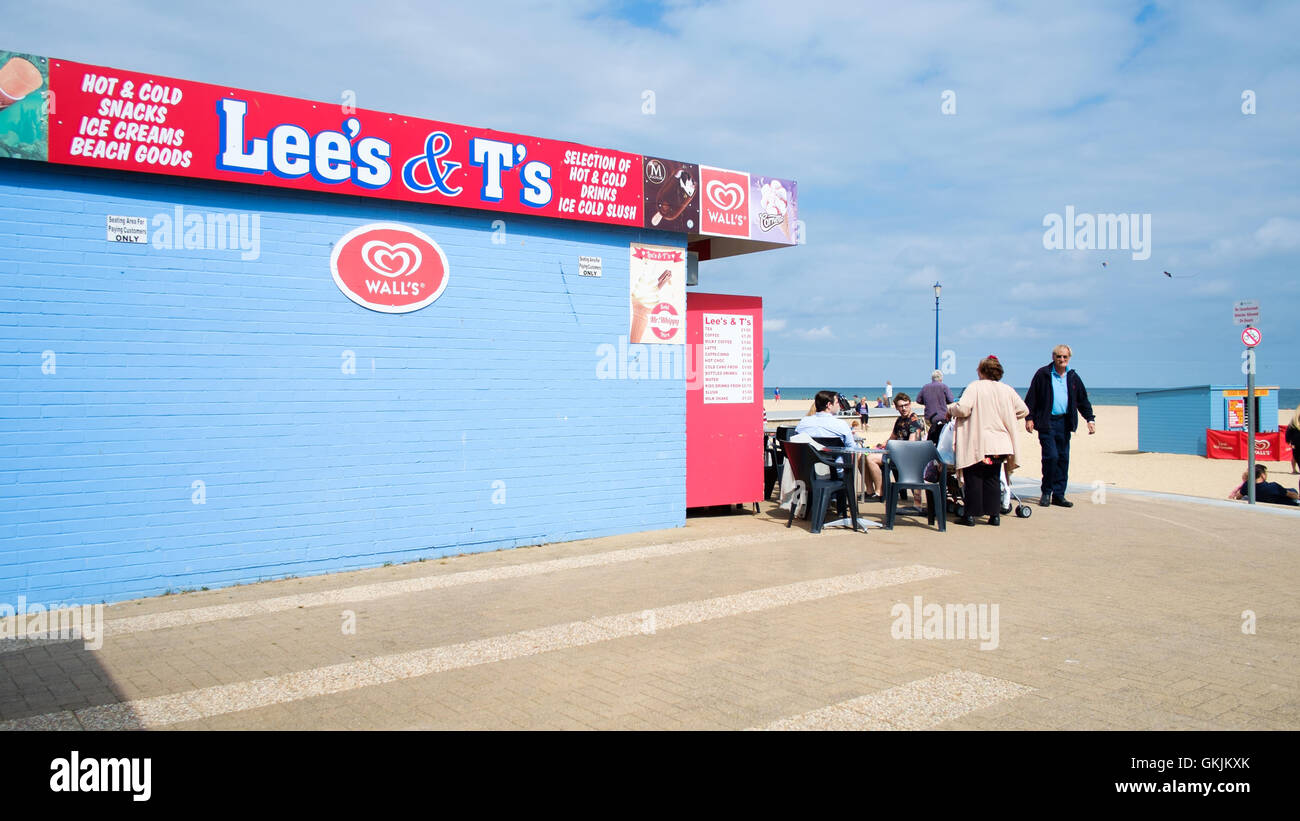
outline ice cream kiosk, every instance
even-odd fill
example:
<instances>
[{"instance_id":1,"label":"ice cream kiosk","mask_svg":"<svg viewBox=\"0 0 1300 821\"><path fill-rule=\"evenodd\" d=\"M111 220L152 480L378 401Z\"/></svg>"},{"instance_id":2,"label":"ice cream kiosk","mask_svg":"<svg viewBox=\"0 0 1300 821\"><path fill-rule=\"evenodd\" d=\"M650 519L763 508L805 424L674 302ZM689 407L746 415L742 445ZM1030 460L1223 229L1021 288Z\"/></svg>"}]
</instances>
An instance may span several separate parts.
<instances>
[{"instance_id":1,"label":"ice cream kiosk","mask_svg":"<svg viewBox=\"0 0 1300 821\"><path fill-rule=\"evenodd\" d=\"M707 275L710 259L798 245L796 185L789 179L356 107L355 100L313 101L0 48L0 278L9 319L0 332L0 485L9 480L0 537L0 601L105 601L616 534L684 526L687 506L756 501L761 491L761 304L757 298L687 293L693 259Z\"/></svg>"}]
</instances>

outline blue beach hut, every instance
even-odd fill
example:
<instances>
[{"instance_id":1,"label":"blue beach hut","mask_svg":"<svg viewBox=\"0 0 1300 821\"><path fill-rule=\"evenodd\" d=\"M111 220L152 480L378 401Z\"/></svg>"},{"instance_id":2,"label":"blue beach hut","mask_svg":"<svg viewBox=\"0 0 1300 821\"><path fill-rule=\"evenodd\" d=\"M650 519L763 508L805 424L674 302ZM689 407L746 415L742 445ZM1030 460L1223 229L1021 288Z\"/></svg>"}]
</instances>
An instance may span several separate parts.
<instances>
[{"instance_id":1,"label":"blue beach hut","mask_svg":"<svg viewBox=\"0 0 1300 821\"><path fill-rule=\"evenodd\" d=\"M1248 406L1245 385L1200 385L1138 392L1139 424L1139 451L1206 455L1206 430L1246 430L1247 412L1257 413L1259 433L1277 431L1278 403L1278 386L1255 386L1255 401Z\"/></svg>"}]
</instances>

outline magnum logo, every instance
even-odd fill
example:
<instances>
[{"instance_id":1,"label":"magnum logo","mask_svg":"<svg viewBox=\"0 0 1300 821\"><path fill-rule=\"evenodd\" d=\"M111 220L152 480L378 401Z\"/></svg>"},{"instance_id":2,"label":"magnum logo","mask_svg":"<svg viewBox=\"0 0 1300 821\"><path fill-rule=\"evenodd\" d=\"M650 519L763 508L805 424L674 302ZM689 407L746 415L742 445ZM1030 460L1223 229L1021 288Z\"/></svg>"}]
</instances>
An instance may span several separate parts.
<instances>
[{"instance_id":1,"label":"magnum logo","mask_svg":"<svg viewBox=\"0 0 1300 821\"><path fill-rule=\"evenodd\" d=\"M699 169L697 165L656 158L646 158L643 164L644 172L643 186L644 198L645 227L678 232L697 233L700 225L700 198Z\"/></svg>"}]
</instances>

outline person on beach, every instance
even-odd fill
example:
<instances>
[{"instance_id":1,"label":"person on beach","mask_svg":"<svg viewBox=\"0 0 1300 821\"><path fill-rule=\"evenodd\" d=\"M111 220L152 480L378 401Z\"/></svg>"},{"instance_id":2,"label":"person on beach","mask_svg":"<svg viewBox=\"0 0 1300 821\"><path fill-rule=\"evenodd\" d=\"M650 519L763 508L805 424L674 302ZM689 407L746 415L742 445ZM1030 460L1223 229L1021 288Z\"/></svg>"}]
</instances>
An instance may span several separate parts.
<instances>
[{"instance_id":1,"label":"person on beach","mask_svg":"<svg viewBox=\"0 0 1300 821\"><path fill-rule=\"evenodd\" d=\"M1070 436L1077 428L1079 414L1085 418L1089 435L1095 434L1095 417L1082 380L1069 364L1072 357L1070 346L1062 344L1052 350L1052 363L1041 368L1034 375L1024 401L1029 413L1024 426L1029 433L1037 431L1042 452L1042 474L1040 506L1055 505L1068 508L1074 505L1065 497L1068 477Z\"/></svg>"},{"instance_id":2,"label":"person on beach","mask_svg":"<svg viewBox=\"0 0 1300 821\"><path fill-rule=\"evenodd\" d=\"M924 414L929 426L928 440L937 443L943 426L948 420L947 406L955 400L950 388L942 381L943 375L941 371L933 370L931 377L932 381L918 392L917 401L924 406Z\"/></svg>"},{"instance_id":3,"label":"person on beach","mask_svg":"<svg viewBox=\"0 0 1300 821\"><path fill-rule=\"evenodd\" d=\"M890 440L920 440L924 431L924 425L913 411L911 397L905 393L899 393L893 402L898 415L891 433ZM884 444L878 446L883 448Z\"/></svg>"},{"instance_id":4,"label":"person on beach","mask_svg":"<svg viewBox=\"0 0 1300 821\"><path fill-rule=\"evenodd\" d=\"M779 387L774 389L774 401L780 401L781 395L780 397L781 392Z\"/></svg>"},{"instance_id":5,"label":"person on beach","mask_svg":"<svg viewBox=\"0 0 1300 821\"><path fill-rule=\"evenodd\" d=\"M989 355L979 363L977 370L979 378L965 388L960 401L948 404L945 410L954 420L955 457L954 463L962 483L966 514L959 520L959 524L973 527L975 517L987 515L989 525L999 526L1002 496L1000 482L1004 461L1009 472L1015 469L1018 457L1016 430L1017 420L1029 416L1029 409L1014 390L1000 381L1004 371L997 356Z\"/></svg>"},{"instance_id":6,"label":"person on beach","mask_svg":"<svg viewBox=\"0 0 1300 821\"><path fill-rule=\"evenodd\" d=\"M923 438L924 425L911 409L911 397L905 393L899 393L895 399L895 407L899 415L894 425L888 440L918 441ZM873 489L883 489L882 478L883 455L879 454L868 454L864 461L866 465L865 469L871 472L872 485ZM918 505L922 503L921 491L913 491L914 499ZM866 501L878 501L879 497L875 492ZM876 447L884 450L886 443L879 443Z\"/></svg>"},{"instance_id":7,"label":"person on beach","mask_svg":"<svg viewBox=\"0 0 1300 821\"><path fill-rule=\"evenodd\" d=\"M892 403L893 397L893 387L891 382L887 380L885 388L885 400L886 404Z\"/></svg>"},{"instance_id":8,"label":"person on beach","mask_svg":"<svg viewBox=\"0 0 1300 821\"><path fill-rule=\"evenodd\" d=\"M862 396L859 401L856 408L860 418L863 429L866 429L869 425L869 401L866 396Z\"/></svg>"},{"instance_id":9,"label":"person on beach","mask_svg":"<svg viewBox=\"0 0 1300 821\"><path fill-rule=\"evenodd\" d=\"M1257 502L1294 506L1300 505L1300 494L1295 490L1288 489L1277 483L1267 481L1267 466L1256 464L1255 469L1255 497ZM1249 473L1245 471L1242 475L1243 483L1229 494L1228 498L1235 500L1247 498L1246 481Z\"/></svg>"},{"instance_id":10,"label":"person on beach","mask_svg":"<svg viewBox=\"0 0 1300 821\"><path fill-rule=\"evenodd\" d=\"M837 391L823 390L815 395L813 407L815 412L801 419L795 430L795 434L806 434L814 438L823 437L838 437L843 440L845 447L854 447L855 441L850 426L836 415L839 411L839 399Z\"/></svg>"},{"instance_id":11,"label":"person on beach","mask_svg":"<svg viewBox=\"0 0 1300 821\"><path fill-rule=\"evenodd\" d=\"M1290 460L1292 474L1300 473L1300 406L1298 406L1293 413L1291 421L1285 430L1285 441L1292 449Z\"/></svg>"}]
</instances>

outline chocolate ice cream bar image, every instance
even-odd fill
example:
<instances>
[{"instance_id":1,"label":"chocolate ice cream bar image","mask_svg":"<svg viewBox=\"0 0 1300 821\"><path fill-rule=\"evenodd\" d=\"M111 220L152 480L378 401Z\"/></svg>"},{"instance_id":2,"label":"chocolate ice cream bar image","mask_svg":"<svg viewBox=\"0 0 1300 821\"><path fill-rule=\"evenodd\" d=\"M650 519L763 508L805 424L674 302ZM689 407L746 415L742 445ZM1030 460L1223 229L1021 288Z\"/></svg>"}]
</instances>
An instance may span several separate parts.
<instances>
[{"instance_id":1,"label":"chocolate ice cream bar image","mask_svg":"<svg viewBox=\"0 0 1300 821\"><path fill-rule=\"evenodd\" d=\"M40 88L43 83L43 78L38 68L27 60L20 57L13 57L0 68L0 111Z\"/></svg>"},{"instance_id":2,"label":"chocolate ice cream bar image","mask_svg":"<svg viewBox=\"0 0 1300 821\"><path fill-rule=\"evenodd\" d=\"M671 221L677 219L689 205L692 201L696 190L696 183L688 170L683 168L678 170L672 177L668 179L660 189L655 214L651 220L651 225L656 226L665 218Z\"/></svg>"}]
</instances>

